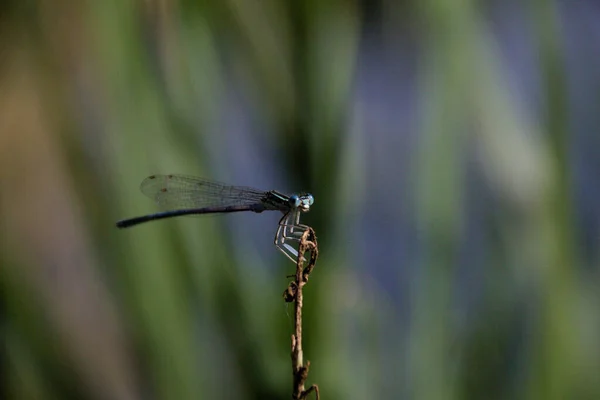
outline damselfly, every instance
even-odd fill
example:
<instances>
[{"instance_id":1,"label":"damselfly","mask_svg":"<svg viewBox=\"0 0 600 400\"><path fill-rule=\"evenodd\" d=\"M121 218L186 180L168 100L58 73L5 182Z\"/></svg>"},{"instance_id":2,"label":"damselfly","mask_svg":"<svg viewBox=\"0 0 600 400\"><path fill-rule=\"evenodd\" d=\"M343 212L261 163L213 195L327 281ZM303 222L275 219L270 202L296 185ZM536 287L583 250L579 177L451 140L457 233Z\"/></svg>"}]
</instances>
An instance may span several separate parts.
<instances>
[{"instance_id":1,"label":"damselfly","mask_svg":"<svg viewBox=\"0 0 600 400\"><path fill-rule=\"evenodd\" d=\"M150 221L186 215L195 215L249 211L259 213L268 210L280 211L284 214L280 221L274 240L276 247L280 250L291 260L295 263L299 253L289 242L298 242L303 234L309 227L300 223L300 214L309 210L314 201L313 195L306 193L289 196L274 190L268 191L262 191L248 187L233 186L197 177L175 174L169 175L151 175L141 183L140 190L147 196L155 201L165 211L118 221L116 225L120 228L126 228Z\"/></svg>"}]
</instances>

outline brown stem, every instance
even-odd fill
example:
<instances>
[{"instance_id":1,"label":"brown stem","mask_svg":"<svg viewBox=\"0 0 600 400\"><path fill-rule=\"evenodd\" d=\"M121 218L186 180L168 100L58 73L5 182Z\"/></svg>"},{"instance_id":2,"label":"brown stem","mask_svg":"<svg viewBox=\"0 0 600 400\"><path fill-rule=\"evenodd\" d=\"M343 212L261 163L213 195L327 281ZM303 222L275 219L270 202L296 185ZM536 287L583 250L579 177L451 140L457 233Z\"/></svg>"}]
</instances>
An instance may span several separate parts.
<instances>
[{"instance_id":1,"label":"brown stem","mask_svg":"<svg viewBox=\"0 0 600 400\"><path fill-rule=\"evenodd\" d=\"M305 390L305 384L307 379L310 363L308 360L305 365L303 360L302 339L302 317L303 295L302 289L307 282L310 274L314 268L318 255L316 236L313 229L309 228L301 237L298 253L296 268L295 280L290 283L284 294L284 298L286 302L294 302L295 332L291 339L292 343L291 350L293 377L293 388L292 399L297 400L305 399L314 390L316 399L319 400L319 391L317 385L313 385L307 390ZM307 267L303 268L305 260L303 256L308 250L311 254Z\"/></svg>"}]
</instances>

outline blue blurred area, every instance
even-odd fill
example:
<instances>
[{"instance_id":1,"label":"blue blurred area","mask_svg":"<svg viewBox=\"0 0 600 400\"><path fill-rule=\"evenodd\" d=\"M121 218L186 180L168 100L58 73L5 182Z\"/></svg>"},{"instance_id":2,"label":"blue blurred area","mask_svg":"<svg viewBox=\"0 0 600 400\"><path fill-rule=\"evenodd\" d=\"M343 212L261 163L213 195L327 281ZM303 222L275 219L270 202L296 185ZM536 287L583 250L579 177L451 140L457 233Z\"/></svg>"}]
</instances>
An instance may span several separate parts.
<instances>
[{"instance_id":1,"label":"blue blurred area","mask_svg":"<svg viewBox=\"0 0 600 400\"><path fill-rule=\"evenodd\" d=\"M600 396L598 243L600 223L596 177L600 173L597 104L599 82L600 8L595 2L448 2L339 1L282 3L230 0L223 2L154 1L81 3L5 2L0 9L0 269L4 297L2 315L4 398L190 399L195 398L289 398L292 386L289 343L293 310L281 300L294 266L273 247L278 213L187 218L157 222L123 231L115 229L115 220L156 211L156 207L137 190L142 179L154 173L185 173L263 189L313 193L317 201L301 221L315 228L321 256L305 290L304 327L305 358L312 361L308 384L318 383L325 398L480 399L594 399Z\"/></svg>"}]
</instances>

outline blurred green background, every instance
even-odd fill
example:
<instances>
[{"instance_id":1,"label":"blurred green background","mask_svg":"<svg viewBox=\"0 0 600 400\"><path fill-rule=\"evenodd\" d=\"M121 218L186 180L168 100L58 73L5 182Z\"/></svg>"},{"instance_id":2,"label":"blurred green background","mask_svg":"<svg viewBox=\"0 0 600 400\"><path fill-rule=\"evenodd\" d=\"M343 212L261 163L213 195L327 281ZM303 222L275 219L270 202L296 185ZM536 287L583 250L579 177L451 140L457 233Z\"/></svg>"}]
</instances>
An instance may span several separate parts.
<instances>
[{"instance_id":1,"label":"blurred green background","mask_svg":"<svg viewBox=\"0 0 600 400\"><path fill-rule=\"evenodd\" d=\"M600 379L599 172L600 9L595 2L509 1L247 1L13 1L0 2L0 238L2 399L279 399L291 397L290 340L293 310L280 297L295 267L271 245L279 216L275 213L166 220L126 230L115 229L116 220L156 211L157 207L137 190L142 179L153 173L185 173L268 190L311 191L317 201L302 221L316 228L321 256L305 290L304 349L311 366L308 384L319 383L323 399L600 399Z\"/></svg>"}]
</instances>

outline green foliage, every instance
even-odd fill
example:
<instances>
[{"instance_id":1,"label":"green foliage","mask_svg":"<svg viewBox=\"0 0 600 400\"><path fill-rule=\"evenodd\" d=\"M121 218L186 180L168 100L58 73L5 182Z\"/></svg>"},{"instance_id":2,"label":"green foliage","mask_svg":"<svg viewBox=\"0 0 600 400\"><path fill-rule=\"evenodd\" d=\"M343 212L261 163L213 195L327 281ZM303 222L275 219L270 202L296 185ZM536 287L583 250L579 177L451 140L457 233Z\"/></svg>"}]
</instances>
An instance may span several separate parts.
<instances>
[{"instance_id":1,"label":"green foliage","mask_svg":"<svg viewBox=\"0 0 600 400\"><path fill-rule=\"evenodd\" d=\"M357 236L356 221L371 219L363 209L369 177L393 176L369 155L370 134L361 124L368 116L355 87L366 17L361 3L350 1L293 2L228 0L223 2L165 1L113 1L6 4L0 31L0 275L4 295L3 334L8 399L106 399L289 398L292 386L289 350L292 319L280 296L293 269L286 259L261 253L248 238L272 232L237 232L221 218L176 220L119 232L113 221L154 209L135 187L148 174L178 172L210 177L231 176L240 153L251 154L248 138L240 145L226 122L241 118L232 103L248 107L260 152L276 154L263 169L275 169L277 177L319 195L309 218L321 242L321 258L305 290L305 358L311 361L310 383L318 383L325 398L522 399L599 398L598 279L582 272L585 262L577 251L580 233L574 223L563 36L553 2L532 2L528 12L544 98L542 122L538 125L516 105L490 24L473 2L381 2L379 30L385 49L395 55L397 32L414 35L418 47L418 133L404 194L415 206L390 211L388 222L408 213L418 235L420 255L413 265L391 265L383 272ZM461 301L470 286L459 278L469 207L469 162L476 158L479 176L495 200L484 211L483 259L475 274L481 294L472 308ZM395 288L410 286L400 301L382 279ZM408 284L400 280L408 269L416 271Z\"/></svg>"}]
</instances>

